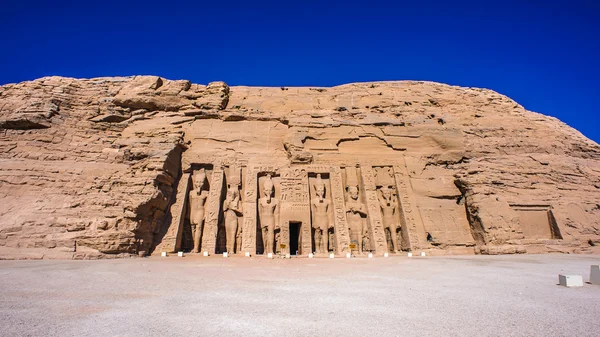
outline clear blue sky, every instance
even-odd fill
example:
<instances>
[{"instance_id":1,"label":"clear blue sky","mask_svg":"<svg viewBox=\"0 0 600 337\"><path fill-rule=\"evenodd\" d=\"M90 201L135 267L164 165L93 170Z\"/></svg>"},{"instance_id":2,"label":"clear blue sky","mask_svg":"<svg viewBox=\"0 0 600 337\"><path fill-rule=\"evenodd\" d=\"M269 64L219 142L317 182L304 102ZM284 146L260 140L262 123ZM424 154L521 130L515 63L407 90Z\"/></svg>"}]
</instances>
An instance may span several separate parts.
<instances>
[{"instance_id":1,"label":"clear blue sky","mask_svg":"<svg viewBox=\"0 0 600 337\"><path fill-rule=\"evenodd\" d=\"M511 97L531 110L557 117L600 143L600 84L600 1L481 1L376 1L236 1L196 1L188 3L173 1L19 1L3 0L0 12L0 84L19 82L49 75L85 77L144 74L155 74L171 79L188 79L198 84L221 79L231 85L296 86L329 86L351 82L406 79L435 81L457 85L489 88Z\"/></svg>"}]
</instances>

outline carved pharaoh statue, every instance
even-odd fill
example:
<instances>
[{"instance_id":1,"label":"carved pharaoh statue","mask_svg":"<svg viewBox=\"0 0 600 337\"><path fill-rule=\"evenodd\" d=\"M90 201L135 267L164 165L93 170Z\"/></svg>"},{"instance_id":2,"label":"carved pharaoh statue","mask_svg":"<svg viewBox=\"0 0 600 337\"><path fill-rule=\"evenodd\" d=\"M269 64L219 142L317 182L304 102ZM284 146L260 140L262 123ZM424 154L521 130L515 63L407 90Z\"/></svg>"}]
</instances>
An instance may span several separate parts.
<instances>
[{"instance_id":1,"label":"carved pharaoh statue","mask_svg":"<svg viewBox=\"0 0 600 337\"><path fill-rule=\"evenodd\" d=\"M330 201L326 199L325 189L325 185L323 182L320 174L318 174L314 186L315 196L312 200L311 204L312 216L312 226L314 233L315 251L317 254L322 253L328 253L328 230L332 225L330 219Z\"/></svg>"},{"instance_id":2,"label":"carved pharaoh statue","mask_svg":"<svg viewBox=\"0 0 600 337\"><path fill-rule=\"evenodd\" d=\"M193 188L189 193L189 217L193 235L193 243L194 241L192 252L194 253L198 253L200 248L201 234L203 230L203 226L205 217L205 205L208 195L208 191L203 189L206 178L206 173L203 167L199 171L195 172L193 176L192 175Z\"/></svg>"},{"instance_id":3,"label":"carved pharaoh statue","mask_svg":"<svg viewBox=\"0 0 600 337\"><path fill-rule=\"evenodd\" d=\"M270 174L268 174L263 184L262 196L259 200L259 210L260 222L262 233L263 245L265 253L274 253L273 245L275 241L274 232L278 225L279 218L278 214L279 210L279 200L273 197L274 185Z\"/></svg>"},{"instance_id":4,"label":"carved pharaoh statue","mask_svg":"<svg viewBox=\"0 0 600 337\"><path fill-rule=\"evenodd\" d=\"M364 204L359 199L359 189L358 185L351 185L347 187L346 214L350 235L351 243L355 244L358 251L362 253L365 248L364 245L364 239L367 237L368 231L366 222L367 210Z\"/></svg>"},{"instance_id":5,"label":"carved pharaoh statue","mask_svg":"<svg viewBox=\"0 0 600 337\"><path fill-rule=\"evenodd\" d=\"M224 223L226 238L226 248L228 253L235 253L236 244L235 246L236 238L241 230L239 223L239 219L243 214L241 207L239 188L238 184L229 184L225 200L223 203Z\"/></svg>"},{"instance_id":6,"label":"carved pharaoh statue","mask_svg":"<svg viewBox=\"0 0 600 337\"><path fill-rule=\"evenodd\" d=\"M397 218L398 203L392 189L388 187L384 187L380 190L379 201L383 216L383 221L384 227L390 238L392 242L391 250L394 252L398 252L401 249L398 245L397 232L398 226L396 218Z\"/></svg>"}]
</instances>

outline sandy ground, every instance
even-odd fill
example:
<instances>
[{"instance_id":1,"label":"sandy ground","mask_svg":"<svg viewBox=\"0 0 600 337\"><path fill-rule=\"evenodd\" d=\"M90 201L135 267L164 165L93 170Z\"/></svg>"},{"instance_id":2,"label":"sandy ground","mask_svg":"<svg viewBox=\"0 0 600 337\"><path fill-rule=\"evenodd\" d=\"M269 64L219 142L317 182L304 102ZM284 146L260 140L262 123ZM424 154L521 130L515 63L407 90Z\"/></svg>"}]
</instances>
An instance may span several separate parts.
<instances>
[{"instance_id":1,"label":"sandy ground","mask_svg":"<svg viewBox=\"0 0 600 337\"><path fill-rule=\"evenodd\" d=\"M600 256L540 255L523 256L409 257L334 259L316 259L300 258L268 260L264 258L179 257L92 261L0 261L0 335L5 336L391 336L551 336L600 336L600 286L587 284L578 289L559 287L557 273L581 274L588 282L590 265L600 263Z\"/></svg>"}]
</instances>

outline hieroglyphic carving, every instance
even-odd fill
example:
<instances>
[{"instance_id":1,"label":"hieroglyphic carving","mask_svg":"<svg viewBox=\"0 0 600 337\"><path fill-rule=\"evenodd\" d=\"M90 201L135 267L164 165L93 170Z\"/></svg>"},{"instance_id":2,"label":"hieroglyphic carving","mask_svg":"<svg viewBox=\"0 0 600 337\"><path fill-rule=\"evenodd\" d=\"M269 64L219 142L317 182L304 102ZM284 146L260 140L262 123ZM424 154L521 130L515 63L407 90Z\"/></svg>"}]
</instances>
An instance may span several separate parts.
<instances>
[{"instance_id":1,"label":"hieroglyphic carving","mask_svg":"<svg viewBox=\"0 0 600 337\"><path fill-rule=\"evenodd\" d=\"M280 181L281 192L280 203L280 223L279 242L287 248L281 248L282 253L289 253L289 222L294 221L301 222L299 249L302 254L307 254L312 252L310 208L309 190L308 175L306 169L297 167L286 168L281 170Z\"/></svg>"},{"instance_id":2,"label":"hieroglyphic carving","mask_svg":"<svg viewBox=\"0 0 600 337\"><path fill-rule=\"evenodd\" d=\"M242 252L249 252L253 255L256 254L256 241L257 207L257 178L258 168L254 167L247 167L245 183L243 214L242 235Z\"/></svg>"},{"instance_id":3,"label":"hieroglyphic carving","mask_svg":"<svg viewBox=\"0 0 600 337\"><path fill-rule=\"evenodd\" d=\"M346 212L344 202L344 190L341 171L339 167L331 167L330 176L332 200L333 202L334 231L336 244L336 251L339 253L344 253L349 252L349 238L348 227L346 219Z\"/></svg>"},{"instance_id":4,"label":"hieroglyphic carving","mask_svg":"<svg viewBox=\"0 0 600 337\"><path fill-rule=\"evenodd\" d=\"M375 178L374 176L372 167L368 165L361 165L361 174L366 198L368 213L368 218L370 223L371 237L371 249L377 254L384 254L387 250L387 244L380 210L380 206L377 194Z\"/></svg>"},{"instance_id":5,"label":"hieroglyphic carving","mask_svg":"<svg viewBox=\"0 0 600 337\"><path fill-rule=\"evenodd\" d=\"M408 238L409 250L414 250L424 248L424 243L426 239L423 227L423 223L415 203L411 200L412 190L409 177L405 166L399 166L394 166L394 175L400 202L399 208L402 226L402 230L406 230L405 234Z\"/></svg>"},{"instance_id":6,"label":"hieroglyphic carving","mask_svg":"<svg viewBox=\"0 0 600 337\"><path fill-rule=\"evenodd\" d=\"M216 250L216 243L220 209L221 209L221 198L223 186L223 171L222 167L215 165L212 175L209 194L206 204L206 211L204 231L202 238L202 250L214 254Z\"/></svg>"}]
</instances>

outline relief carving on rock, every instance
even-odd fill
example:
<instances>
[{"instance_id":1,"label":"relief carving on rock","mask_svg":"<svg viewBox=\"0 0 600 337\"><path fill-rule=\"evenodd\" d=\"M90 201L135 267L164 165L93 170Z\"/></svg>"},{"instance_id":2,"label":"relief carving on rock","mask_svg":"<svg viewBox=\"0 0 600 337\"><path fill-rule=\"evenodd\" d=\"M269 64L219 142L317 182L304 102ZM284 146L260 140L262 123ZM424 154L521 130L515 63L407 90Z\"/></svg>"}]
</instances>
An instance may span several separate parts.
<instances>
[{"instance_id":1,"label":"relief carving on rock","mask_svg":"<svg viewBox=\"0 0 600 337\"><path fill-rule=\"evenodd\" d=\"M205 205L209 193L205 186L206 176L206 172L203 167L192 175L193 188L189 193L189 218L191 226L193 238L193 246L192 253L198 253L200 249L201 238L205 217Z\"/></svg>"},{"instance_id":2,"label":"relief carving on rock","mask_svg":"<svg viewBox=\"0 0 600 337\"><path fill-rule=\"evenodd\" d=\"M329 252L330 248L330 237L329 232L333 227L331 212L331 201L327 198L326 191L326 185L322 178L321 174L317 174L316 178L313 185L314 194L312 196L311 204L313 237L315 248L315 252L318 254L324 254Z\"/></svg>"},{"instance_id":3,"label":"relief carving on rock","mask_svg":"<svg viewBox=\"0 0 600 337\"><path fill-rule=\"evenodd\" d=\"M279 228L279 199L274 197L274 183L271 174L267 174L264 180L261 191L262 196L259 200L258 205L259 210L260 224L264 250L265 254L274 253L275 235L275 230Z\"/></svg>"},{"instance_id":4,"label":"relief carving on rock","mask_svg":"<svg viewBox=\"0 0 600 337\"><path fill-rule=\"evenodd\" d=\"M366 207L360 198L359 189L359 184L356 172L356 168L352 167L348 167L346 170L346 217L350 235L350 249L359 253L361 253L370 249L367 219L367 209Z\"/></svg>"}]
</instances>

